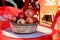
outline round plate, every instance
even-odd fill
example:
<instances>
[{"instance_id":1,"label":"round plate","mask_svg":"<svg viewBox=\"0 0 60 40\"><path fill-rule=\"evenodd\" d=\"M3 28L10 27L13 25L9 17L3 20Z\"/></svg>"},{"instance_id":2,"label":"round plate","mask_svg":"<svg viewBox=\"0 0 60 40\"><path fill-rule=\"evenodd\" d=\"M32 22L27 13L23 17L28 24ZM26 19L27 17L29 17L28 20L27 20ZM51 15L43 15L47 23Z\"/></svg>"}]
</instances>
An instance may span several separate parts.
<instances>
[{"instance_id":1,"label":"round plate","mask_svg":"<svg viewBox=\"0 0 60 40\"><path fill-rule=\"evenodd\" d=\"M6 36L14 38L31 38L40 37L48 35L52 33L52 30L48 28L40 26L38 26L37 31L37 32L30 34L17 34L13 32L12 32L11 28L7 28L4 30L2 32L3 35Z\"/></svg>"}]
</instances>

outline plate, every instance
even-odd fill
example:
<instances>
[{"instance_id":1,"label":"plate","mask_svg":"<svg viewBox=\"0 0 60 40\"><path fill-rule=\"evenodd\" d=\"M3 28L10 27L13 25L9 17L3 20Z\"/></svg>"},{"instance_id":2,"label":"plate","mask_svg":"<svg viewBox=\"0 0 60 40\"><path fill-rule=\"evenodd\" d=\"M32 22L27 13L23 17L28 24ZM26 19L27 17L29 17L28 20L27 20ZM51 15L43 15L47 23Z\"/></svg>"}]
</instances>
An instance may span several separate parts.
<instances>
[{"instance_id":1,"label":"plate","mask_svg":"<svg viewBox=\"0 0 60 40\"><path fill-rule=\"evenodd\" d=\"M33 38L40 37L48 35L52 33L52 30L49 28L41 26L38 26L35 33L27 34L17 34L11 31L13 30L11 28L7 28L3 30L2 29L2 34L5 36L15 38Z\"/></svg>"}]
</instances>

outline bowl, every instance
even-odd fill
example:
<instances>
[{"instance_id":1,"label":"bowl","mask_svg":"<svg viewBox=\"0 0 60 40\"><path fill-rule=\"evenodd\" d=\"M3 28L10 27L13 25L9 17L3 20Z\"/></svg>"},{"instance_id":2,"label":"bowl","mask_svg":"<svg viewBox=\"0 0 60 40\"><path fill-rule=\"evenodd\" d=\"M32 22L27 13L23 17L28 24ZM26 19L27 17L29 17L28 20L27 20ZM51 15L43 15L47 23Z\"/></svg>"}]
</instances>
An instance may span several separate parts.
<instances>
[{"instance_id":1,"label":"bowl","mask_svg":"<svg viewBox=\"0 0 60 40\"><path fill-rule=\"evenodd\" d=\"M19 22L19 24L12 22L11 23L11 27L13 32L16 33L23 34L27 34L36 32L37 27L38 23L37 21L37 23L29 24L20 24Z\"/></svg>"}]
</instances>

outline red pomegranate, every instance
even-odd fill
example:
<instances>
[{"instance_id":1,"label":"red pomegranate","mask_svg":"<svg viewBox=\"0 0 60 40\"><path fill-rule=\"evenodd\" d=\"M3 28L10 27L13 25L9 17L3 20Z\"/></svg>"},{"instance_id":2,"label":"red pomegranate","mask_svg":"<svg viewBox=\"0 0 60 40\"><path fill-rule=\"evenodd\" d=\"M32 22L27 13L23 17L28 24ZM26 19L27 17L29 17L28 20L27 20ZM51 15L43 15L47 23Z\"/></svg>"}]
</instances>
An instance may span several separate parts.
<instances>
[{"instance_id":1,"label":"red pomegranate","mask_svg":"<svg viewBox=\"0 0 60 40\"><path fill-rule=\"evenodd\" d=\"M38 19L35 17L33 17L33 21L34 23L38 22Z\"/></svg>"},{"instance_id":2,"label":"red pomegranate","mask_svg":"<svg viewBox=\"0 0 60 40\"><path fill-rule=\"evenodd\" d=\"M34 15L34 11L29 9L25 12L25 16L28 17L33 17Z\"/></svg>"},{"instance_id":3,"label":"red pomegranate","mask_svg":"<svg viewBox=\"0 0 60 40\"><path fill-rule=\"evenodd\" d=\"M18 14L17 18L22 19L20 18L25 18L25 17L24 13L18 13Z\"/></svg>"},{"instance_id":4,"label":"red pomegranate","mask_svg":"<svg viewBox=\"0 0 60 40\"><path fill-rule=\"evenodd\" d=\"M33 18L29 17L27 17L26 20L27 23L32 24L33 22Z\"/></svg>"},{"instance_id":5,"label":"red pomegranate","mask_svg":"<svg viewBox=\"0 0 60 40\"><path fill-rule=\"evenodd\" d=\"M12 17L10 20L14 22L16 22L17 18L16 17Z\"/></svg>"}]
</instances>

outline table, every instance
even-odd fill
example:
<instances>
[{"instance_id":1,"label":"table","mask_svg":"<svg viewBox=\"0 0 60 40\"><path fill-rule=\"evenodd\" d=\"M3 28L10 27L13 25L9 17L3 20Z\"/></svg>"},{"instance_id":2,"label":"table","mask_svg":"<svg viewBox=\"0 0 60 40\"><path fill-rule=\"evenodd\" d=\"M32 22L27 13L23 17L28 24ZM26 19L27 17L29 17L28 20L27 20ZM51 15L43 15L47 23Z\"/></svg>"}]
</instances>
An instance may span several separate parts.
<instances>
[{"instance_id":1,"label":"table","mask_svg":"<svg viewBox=\"0 0 60 40\"><path fill-rule=\"evenodd\" d=\"M51 29L46 27L38 26L37 31L37 32L30 34L16 34L11 31L11 28L5 28L4 30L0 31L1 32L0 35L0 40L52 40L52 35L51 37L52 30Z\"/></svg>"}]
</instances>

